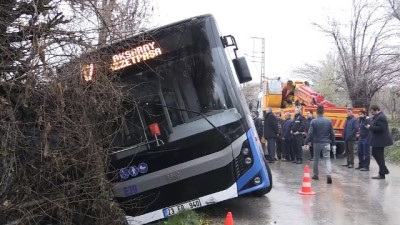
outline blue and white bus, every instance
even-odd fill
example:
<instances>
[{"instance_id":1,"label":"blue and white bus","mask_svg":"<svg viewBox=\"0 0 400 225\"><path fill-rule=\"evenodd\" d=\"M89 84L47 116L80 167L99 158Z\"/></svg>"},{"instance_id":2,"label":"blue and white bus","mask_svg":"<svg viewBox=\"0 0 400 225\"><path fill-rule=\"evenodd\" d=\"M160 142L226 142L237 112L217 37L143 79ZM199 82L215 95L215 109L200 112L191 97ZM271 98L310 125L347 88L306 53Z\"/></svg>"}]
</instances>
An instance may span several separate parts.
<instances>
[{"instance_id":1,"label":"blue and white bus","mask_svg":"<svg viewBox=\"0 0 400 225\"><path fill-rule=\"evenodd\" d=\"M119 76L121 84L130 97L125 102L125 107L129 109L125 117L121 132L114 144L116 150L110 156L109 178L113 185L112 190L115 198L125 212L129 224L142 224L165 218L184 210L198 208L250 193L263 196L272 189L272 179L270 169L266 164L249 110L239 91L235 75L241 83L252 80L244 59L236 56L237 45L233 36L221 36L212 15L202 15L145 32L123 41L103 48L100 52L107 53L111 71ZM92 79L93 66L87 66L84 75L85 80ZM226 50L232 45L235 56L232 64L228 59Z\"/></svg>"}]
</instances>

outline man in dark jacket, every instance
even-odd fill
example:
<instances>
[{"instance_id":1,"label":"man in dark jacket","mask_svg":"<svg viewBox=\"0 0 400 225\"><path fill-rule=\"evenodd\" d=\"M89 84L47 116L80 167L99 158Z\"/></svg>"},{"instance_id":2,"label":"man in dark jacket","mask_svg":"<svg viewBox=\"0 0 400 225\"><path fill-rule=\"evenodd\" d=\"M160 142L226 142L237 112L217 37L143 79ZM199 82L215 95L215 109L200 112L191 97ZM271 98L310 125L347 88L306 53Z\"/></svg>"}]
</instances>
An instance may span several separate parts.
<instances>
[{"instance_id":1,"label":"man in dark jacket","mask_svg":"<svg viewBox=\"0 0 400 225\"><path fill-rule=\"evenodd\" d=\"M270 163L273 163L275 159L276 144L276 140L279 131L277 118L275 116L272 112L272 108L267 108L265 112L264 119L264 137L265 137L267 141L267 145L268 153L269 154L268 159Z\"/></svg>"},{"instance_id":2,"label":"man in dark jacket","mask_svg":"<svg viewBox=\"0 0 400 225\"><path fill-rule=\"evenodd\" d=\"M285 157L281 160L286 161L295 161L295 156L293 140L293 136L291 133L291 129L293 125L294 121L291 118L291 116L289 112L286 112L285 115L285 120L282 127L282 139L284 144L283 157Z\"/></svg>"},{"instance_id":3,"label":"man in dark jacket","mask_svg":"<svg viewBox=\"0 0 400 225\"><path fill-rule=\"evenodd\" d=\"M358 142L358 150L359 166L355 169L360 169L360 171L369 171L370 159L370 154L369 135L369 131L367 127L371 122L370 118L367 118L366 111L362 110L361 110L359 114L359 128L360 136Z\"/></svg>"},{"instance_id":4,"label":"man in dark jacket","mask_svg":"<svg viewBox=\"0 0 400 225\"><path fill-rule=\"evenodd\" d=\"M293 163L302 164L302 157L303 135L305 131L305 119L303 115L301 113L300 108L295 108L294 124L293 125L291 130L294 137L294 146L296 154L297 160Z\"/></svg>"},{"instance_id":5,"label":"man in dark jacket","mask_svg":"<svg viewBox=\"0 0 400 225\"><path fill-rule=\"evenodd\" d=\"M259 115L258 111L252 111L252 116L255 127L259 138L261 139L263 134L263 132L262 121L260 117L259 119Z\"/></svg>"},{"instance_id":6,"label":"man in dark jacket","mask_svg":"<svg viewBox=\"0 0 400 225\"><path fill-rule=\"evenodd\" d=\"M373 119L370 125L365 125L371 132L371 138L370 143L372 147L372 155L376 160L379 167L379 175L375 177L372 177L372 179L385 179L385 175L389 174L389 171L385 164L384 153L384 147L393 145L393 141L390 135L389 131L388 122L386 116L381 112L379 106L373 105L370 109L371 114L373 115Z\"/></svg>"},{"instance_id":7,"label":"man in dark jacket","mask_svg":"<svg viewBox=\"0 0 400 225\"><path fill-rule=\"evenodd\" d=\"M281 113L276 113L276 117L278 122L278 135L276 141L276 151L278 160L281 160L283 157L283 144L282 133L282 129L284 122L284 121L281 117Z\"/></svg>"},{"instance_id":8,"label":"man in dark jacket","mask_svg":"<svg viewBox=\"0 0 400 225\"><path fill-rule=\"evenodd\" d=\"M336 153L335 136L332 124L330 120L324 117L323 116L324 110L324 106L317 106L317 113L318 117L311 122L307 137L305 141L305 145L310 145L311 141L313 142L314 150L314 155L319 156L320 152L322 151L323 156L326 163L327 175L327 182L328 184L332 183L331 173L332 169L330 158L330 151L333 147L333 152ZM318 163L319 157L315 157L314 160L313 172L314 174L312 179L319 180Z\"/></svg>"},{"instance_id":9,"label":"man in dark jacket","mask_svg":"<svg viewBox=\"0 0 400 225\"><path fill-rule=\"evenodd\" d=\"M348 108L347 111L347 118L345 124L343 135L344 139L345 149L347 157L347 164L341 166L351 168L355 167L354 166L354 147L358 130L358 122L356 118L354 117L353 110L352 108Z\"/></svg>"},{"instance_id":10,"label":"man in dark jacket","mask_svg":"<svg viewBox=\"0 0 400 225\"><path fill-rule=\"evenodd\" d=\"M305 133L307 137L307 133L310 127L311 122L314 118L312 109L307 111L306 127L306 133ZM310 159L308 160L313 161L313 148L312 144L309 148L310 152Z\"/></svg>"}]
</instances>

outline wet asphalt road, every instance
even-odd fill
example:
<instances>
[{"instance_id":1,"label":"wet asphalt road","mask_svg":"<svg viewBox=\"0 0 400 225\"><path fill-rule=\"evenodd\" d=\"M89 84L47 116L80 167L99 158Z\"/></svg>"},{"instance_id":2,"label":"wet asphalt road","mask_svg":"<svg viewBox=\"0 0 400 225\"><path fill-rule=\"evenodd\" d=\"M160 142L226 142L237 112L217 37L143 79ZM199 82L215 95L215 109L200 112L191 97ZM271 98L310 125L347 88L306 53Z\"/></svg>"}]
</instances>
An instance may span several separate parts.
<instances>
[{"instance_id":1,"label":"wet asphalt road","mask_svg":"<svg viewBox=\"0 0 400 225\"><path fill-rule=\"evenodd\" d=\"M375 160L371 159L371 167L369 172L364 172L340 166L345 163L345 159L332 160L333 164L333 184L327 185L325 171L325 164L320 162L320 181L311 180L312 188L316 195L310 196L304 196L297 193L301 188L305 163L301 165L280 161L270 165L272 171L274 186L270 193L262 197L245 196L230 200L202 209L201 212L206 212L212 220L211 224L220 225L224 224L225 215L228 211L232 212L235 225L304 224L333 224L337 225L358 224L389 225L400 225L400 167L388 163L390 174L386 176L386 180L373 180L369 178L378 174L378 169ZM312 177L312 162L306 160L310 167L310 174Z\"/></svg>"}]
</instances>

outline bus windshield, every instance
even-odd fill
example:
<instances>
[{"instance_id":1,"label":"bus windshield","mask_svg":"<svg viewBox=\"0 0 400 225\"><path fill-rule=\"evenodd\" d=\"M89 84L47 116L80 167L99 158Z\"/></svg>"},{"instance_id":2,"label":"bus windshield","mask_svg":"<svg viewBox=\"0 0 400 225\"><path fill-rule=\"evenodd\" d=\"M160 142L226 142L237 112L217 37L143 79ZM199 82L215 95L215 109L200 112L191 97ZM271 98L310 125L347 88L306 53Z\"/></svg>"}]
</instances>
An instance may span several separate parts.
<instances>
[{"instance_id":1,"label":"bus windshield","mask_svg":"<svg viewBox=\"0 0 400 225\"><path fill-rule=\"evenodd\" d=\"M126 63L114 63L111 68L118 71L120 78L120 83L128 93L129 99L125 99L125 105L129 112L126 116L123 125L123 137L118 146L130 146L141 143L147 143L152 136L148 126L153 123L158 123L161 132L160 139L165 143L180 139L203 131L199 126L206 126L200 120L205 116L211 116L221 114L227 122L234 122L233 116L238 119L234 109L235 96L228 87L227 80L223 79L223 70L220 65L217 51L213 40L208 37L205 26L206 21L193 21L192 24L184 24L168 28L148 35L145 43L150 43L147 49L159 47L159 52L152 59L144 60L142 56L131 59L129 67ZM112 59L120 57L130 58L117 52ZM196 127L182 126L198 121Z\"/></svg>"}]
</instances>

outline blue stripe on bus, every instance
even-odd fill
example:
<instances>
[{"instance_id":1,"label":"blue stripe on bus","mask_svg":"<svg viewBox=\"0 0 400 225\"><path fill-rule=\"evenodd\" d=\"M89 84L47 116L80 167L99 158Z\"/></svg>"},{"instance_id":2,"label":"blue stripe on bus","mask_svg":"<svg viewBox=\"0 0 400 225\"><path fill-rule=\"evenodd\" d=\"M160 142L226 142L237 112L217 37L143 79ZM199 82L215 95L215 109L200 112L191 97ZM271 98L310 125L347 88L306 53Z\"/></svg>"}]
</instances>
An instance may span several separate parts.
<instances>
[{"instance_id":1,"label":"blue stripe on bus","mask_svg":"<svg viewBox=\"0 0 400 225\"><path fill-rule=\"evenodd\" d=\"M250 129L247 133L247 137L249 142L251 151L253 156L253 166L245 173L239 178L237 182L238 188L238 194L241 195L255 191L264 188L268 187L270 184L267 172L265 168L263 157L264 157L261 149L258 148L258 144L256 144L254 134L252 129ZM244 186L250 182L254 182L253 181L252 179L259 173L261 174L262 183L259 185L243 190L241 190Z\"/></svg>"}]
</instances>

